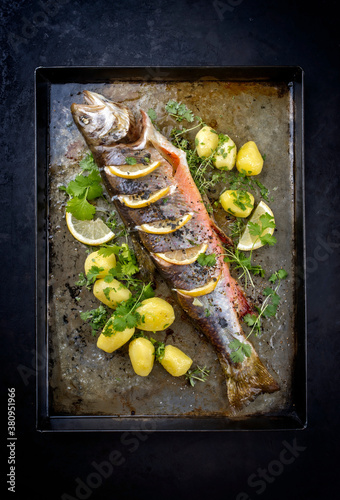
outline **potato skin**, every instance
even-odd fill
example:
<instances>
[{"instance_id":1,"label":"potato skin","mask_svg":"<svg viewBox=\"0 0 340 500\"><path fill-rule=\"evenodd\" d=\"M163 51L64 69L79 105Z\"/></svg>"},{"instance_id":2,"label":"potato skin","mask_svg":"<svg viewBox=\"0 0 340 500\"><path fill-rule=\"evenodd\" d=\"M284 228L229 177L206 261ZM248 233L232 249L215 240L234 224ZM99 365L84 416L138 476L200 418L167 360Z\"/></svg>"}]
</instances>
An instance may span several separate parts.
<instances>
[{"instance_id":1,"label":"potato skin","mask_svg":"<svg viewBox=\"0 0 340 500\"><path fill-rule=\"evenodd\" d=\"M250 141L246 143L239 149L236 160L236 167L239 172L244 173L248 176L257 175L261 173L263 166L263 159L259 151L257 146L254 141Z\"/></svg>"},{"instance_id":2,"label":"potato skin","mask_svg":"<svg viewBox=\"0 0 340 500\"><path fill-rule=\"evenodd\" d=\"M213 162L216 168L224 170L232 170L235 165L237 153L237 149L235 143L228 135L224 135L225 139L223 143L218 147L216 154L214 157Z\"/></svg>"},{"instance_id":3,"label":"potato skin","mask_svg":"<svg viewBox=\"0 0 340 500\"><path fill-rule=\"evenodd\" d=\"M139 323L138 328L147 331L159 331L163 330L171 325L175 319L175 315L173 307L166 301L158 297L153 297L145 300L141 302L141 304L136 310L142 317L145 320Z\"/></svg>"},{"instance_id":4,"label":"potato skin","mask_svg":"<svg viewBox=\"0 0 340 500\"><path fill-rule=\"evenodd\" d=\"M153 368L155 357L155 349L152 342L145 338L141 337L133 340L129 345L129 355L132 366L136 374L140 376L148 376Z\"/></svg>"},{"instance_id":5,"label":"potato skin","mask_svg":"<svg viewBox=\"0 0 340 500\"><path fill-rule=\"evenodd\" d=\"M93 292L96 298L112 309L114 309L120 302L128 300L131 296L131 292L121 283L118 280L114 279L109 283L105 282L104 279L97 279L93 287ZM109 301L104 292L103 291L109 287Z\"/></svg>"},{"instance_id":6,"label":"potato skin","mask_svg":"<svg viewBox=\"0 0 340 500\"><path fill-rule=\"evenodd\" d=\"M239 190L225 190L220 196L220 201L222 206L224 210L236 217L244 218L249 216L252 211L254 207L254 196L250 193L245 191ZM251 207L246 206L246 209L244 210L235 204L236 197L232 195L237 194L238 193L246 193L250 199ZM240 200L244 203L243 199Z\"/></svg>"},{"instance_id":7,"label":"potato skin","mask_svg":"<svg viewBox=\"0 0 340 500\"><path fill-rule=\"evenodd\" d=\"M88 255L85 261L84 267L86 276L93 265L99 268L103 268L105 269L98 274L97 279L104 278L108 273L110 269L116 267L116 258L114 253L107 257L98 254L98 250Z\"/></svg>"},{"instance_id":8,"label":"potato skin","mask_svg":"<svg viewBox=\"0 0 340 500\"><path fill-rule=\"evenodd\" d=\"M192 365L193 360L182 351L176 347L171 345L165 346L164 357L160 361L161 365L173 376L178 377L184 375Z\"/></svg>"},{"instance_id":9,"label":"potato skin","mask_svg":"<svg viewBox=\"0 0 340 500\"><path fill-rule=\"evenodd\" d=\"M135 328L127 328L123 331L119 332L114 331L112 325L107 327L109 329L114 333L110 336L106 336L101 333L97 341L97 347L108 353L111 353L118 349L127 342L128 342L135 332Z\"/></svg>"},{"instance_id":10,"label":"potato skin","mask_svg":"<svg viewBox=\"0 0 340 500\"><path fill-rule=\"evenodd\" d=\"M217 147L218 143L218 134L212 128L208 126L204 126L196 135L195 142L197 153L200 157L209 157L212 153Z\"/></svg>"}]
</instances>

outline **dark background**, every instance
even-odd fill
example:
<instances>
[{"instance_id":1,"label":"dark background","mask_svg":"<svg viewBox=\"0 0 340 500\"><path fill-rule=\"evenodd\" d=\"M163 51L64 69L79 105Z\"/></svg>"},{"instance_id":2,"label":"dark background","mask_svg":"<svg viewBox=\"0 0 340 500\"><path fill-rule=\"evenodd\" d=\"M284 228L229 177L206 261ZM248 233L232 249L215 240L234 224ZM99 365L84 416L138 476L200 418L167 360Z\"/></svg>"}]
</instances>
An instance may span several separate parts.
<instances>
[{"instance_id":1,"label":"dark background","mask_svg":"<svg viewBox=\"0 0 340 500\"><path fill-rule=\"evenodd\" d=\"M6 414L7 387L15 387L17 401L16 494L7 492L3 473L2 497L45 499L77 498L122 499L222 498L227 499L337 499L339 430L338 383L339 341L339 246L340 240L339 207L339 32L335 1L325 2L230 0L219 2L198 0L168 1L143 1L57 0L53 1L1 0L1 155L0 184L2 276L1 297L1 365L3 370L1 400ZM42 434L35 430L35 380L34 372L35 326L34 303L34 68L54 65L137 65L141 66L182 65L299 65L305 70L305 146L308 320L308 428L302 431L199 433L149 433L132 438L118 433ZM94 461L99 465L115 450L121 462L101 484L96 483ZM286 444L294 444L300 447L291 463L280 466ZM80 479L93 485L92 490L76 490ZM259 469L272 471L263 481L264 489L255 477L262 474ZM6 443L3 439L1 454L7 458ZM320 241L327 242L320 252ZM5 422L2 433L6 437Z\"/></svg>"}]
</instances>

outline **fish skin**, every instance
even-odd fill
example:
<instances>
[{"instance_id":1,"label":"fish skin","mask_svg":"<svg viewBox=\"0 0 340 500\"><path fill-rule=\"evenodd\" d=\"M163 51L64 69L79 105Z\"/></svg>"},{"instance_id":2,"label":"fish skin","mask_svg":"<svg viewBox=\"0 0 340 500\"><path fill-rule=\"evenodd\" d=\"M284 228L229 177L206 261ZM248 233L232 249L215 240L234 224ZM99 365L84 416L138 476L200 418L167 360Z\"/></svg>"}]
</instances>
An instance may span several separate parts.
<instances>
[{"instance_id":1,"label":"fish skin","mask_svg":"<svg viewBox=\"0 0 340 500\"><path fill-rule=\"evenodd\" d=\"M226 377L228 398L233 411L241 408L263 391L269 393L279 390L278 384L262 363L250 341L245 336L238 320L252 310L239 284L231 277L228 266L223 257L223 234L210 217L190 173L184 152L179 150L154 128L147 114L141 110L141 121L134 120L131 112L125 107L114 103L99 95L84 90L86 104L72 104L71 109L75 123L85 139L100 170L104 182L124 223L132 230L144 223L173 217L177 218L191 212L192 218L185 226L171 234L159 236L138 231L142 246L150 253L157 268L172 290L182 289L189 290L202 286L212 279L219 279L214 292L198 297L203 306L193 306L193 298L177 292L177 300L196 326L202 331L214 345ZM216 254L216 266L201 266L197 263L178 266L166 262L153 255L158 252L187 248L204 242L208 244L207 254ZM108 166L125 164L125 157L134 156L138 162L144 162L145 156L161 163L153 173L139 179L122 179L112 174ZM170 185L176 188L173 193L145 208L136 209L127 207L116 198L123 194L150 193ZM231 360L229 343L235 338L251 347L251 357L245 357L242 363L235 363ZM211 312L207 318L206 311Z\"/></svg>"}]
</instances>

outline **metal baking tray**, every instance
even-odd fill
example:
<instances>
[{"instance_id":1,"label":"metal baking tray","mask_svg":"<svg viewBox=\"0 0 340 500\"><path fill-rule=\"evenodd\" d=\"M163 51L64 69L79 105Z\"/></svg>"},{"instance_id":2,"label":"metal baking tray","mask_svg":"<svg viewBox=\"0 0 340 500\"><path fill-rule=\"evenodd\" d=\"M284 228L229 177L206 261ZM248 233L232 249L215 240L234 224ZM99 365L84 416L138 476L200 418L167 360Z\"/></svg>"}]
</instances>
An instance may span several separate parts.
<instances>
[{"instance_id":1,"label":"metal baking tray","mask_svg":"<svg viewBox=\"0 0 340 500\"><path fill-rule=\"evenodd\" d=\"M304 207L303 106L303 70L299 67L61 67L37 68L35 75L36 137L36 333L37 355L37 430L44 431L192 431L302 429L306 426L306 325ZM81 291L74 285L86 256L84 246L74 240L67 230L64 217L66 198L57 188L76 174L77 162L86 151L86 146L72 121L70 106L72 102L82 102L81 92L85 89L93 90L126 104L135 110L153 108L164 121L162 131L166 135L172 125L164 115L164 104L171 98L184 102L210 125L230 135L239 147L248 140L255 140L267 158L261 181L270 188L272 208L276 216L278 244L253 255L272 272L282 266L290 273L280 290L281 300L277 319L267 322L262 335L252 339L257 352L279 381L281 390L271 395L262 395L235 416L230 415L224 378L215 351L203 335L198 333L175 303L176 323L163 335L193 357L196 364L210 366L211 373L206 383L191 387L184 378L174 379L157 364L147 380L133 375L125 347L110 355L97 350L89 327L79 319L79 310L98 306L90 293ZM167 297L169 293L165 284L158 280L158 294ZM223 226L223 214L216 212L217 221Z\"/></svg>"}]
</instances>

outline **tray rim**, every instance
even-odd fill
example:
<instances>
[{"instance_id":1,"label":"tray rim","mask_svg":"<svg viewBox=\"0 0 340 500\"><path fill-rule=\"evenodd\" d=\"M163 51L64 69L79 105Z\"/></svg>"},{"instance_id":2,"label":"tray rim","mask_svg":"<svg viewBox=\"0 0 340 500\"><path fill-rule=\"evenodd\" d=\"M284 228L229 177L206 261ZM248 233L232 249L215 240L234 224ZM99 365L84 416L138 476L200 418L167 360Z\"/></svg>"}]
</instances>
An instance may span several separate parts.
<instances>
[{"instance_id":1,"label":"tray rim","mask_svg":"<svg viewBox=\"0 0 340 500\"><path fill-rule=\"evenodd\" d=\"M306 279L305 196L304 158L304 70L299 66L290 65L266 66L245 66L238 66L61 66L37 67L34 73L35 137L35 272L36 290L35 297L36 321L36 429L41 432L74 432L137 431L141 432L208 431L304 430L307 426L307 302L305 283ZM297 348L293 368L293 378L298 377L292 386L292 397L296 402L296 409L288 414L272 415L256 415L239 418L229 418L222 416L122 416L95 415L89 416L50 415L48 401L48 336L47 319L48 297L47 287L48 269L48 205L47 198L49 151L48 139L49 133L49 110L50 88L51 84L82 83L109 83L117 80L158 82L165 81L189 81L197 80L197 74L204 78L221 79L213 75L222 75L229 81L283 82L292 84L294 109L294 182L296 261L296 268L299 272L299 279L295 291L296 300ZM143 423L152 421L155 426L152 430L143 428ZM166 78L157 75L157 73L167 72Z\"/></svg>"}]
</instances>

